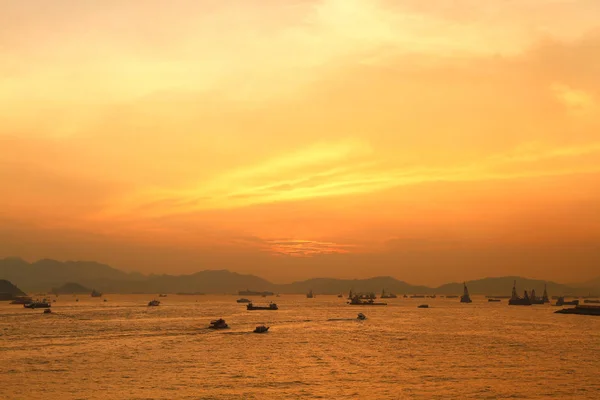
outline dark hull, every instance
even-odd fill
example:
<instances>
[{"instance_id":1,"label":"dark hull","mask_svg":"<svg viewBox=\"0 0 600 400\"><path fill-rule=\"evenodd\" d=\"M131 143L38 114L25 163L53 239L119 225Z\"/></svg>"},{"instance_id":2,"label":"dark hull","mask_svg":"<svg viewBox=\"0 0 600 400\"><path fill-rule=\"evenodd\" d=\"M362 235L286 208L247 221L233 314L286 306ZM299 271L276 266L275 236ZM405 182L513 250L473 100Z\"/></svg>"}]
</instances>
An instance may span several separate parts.
<instances>
[{"instance_id":1,"label":"dark hull","mask_svg":"<svg viewBox=\"0 0 600 400\"><path fill-rule=\"evenodd\" d=\"M247 308L247 310L278 310L277 308L263 307L253 307L251 308Z\"/></svg>"},{"instance_id":2,"label":"dark hull","mask_svg":"<svg viewBox=\"0 0 600 400\"><path fill-rule=\"evenodd\" d=\"M577 306L574 308L569 308L556 311L555 313L564 314L587 315L600 316L600 306Z\"/></svg>"},{"instance_id":3,"label":"dark hull","mask_svg":"<svg viewBox=\"0 0 600 400\"><path fill-rule=\"evenodd\" d=\"M518 300L511 299L508 303L509 305L518 306L530 306L532 305L530 301L529 300L521 299L516 299Z\"/></svg>"},{"instance_id":4,"label":"dark hull","mask_svg":"<svg viewBox=\"0 0 600 400\"><path fill-rule=\"evenodd\" d=\"M28 304L24 305L24 308L34 309L41 308L49 308L52 306L48 303L30 303L32 304Z\"/></svg>"},{"instance_id":5,"label":"dark hull","mask_svg":"<svg viewBox=\"0 0 600 400\"><path fill-rule=\"evenodd\" d=\"M386 303L371 303L365 302L367 303L349 303L349 305L354 306L385 306L388 304Z\"/></svg>"}]
</instances>

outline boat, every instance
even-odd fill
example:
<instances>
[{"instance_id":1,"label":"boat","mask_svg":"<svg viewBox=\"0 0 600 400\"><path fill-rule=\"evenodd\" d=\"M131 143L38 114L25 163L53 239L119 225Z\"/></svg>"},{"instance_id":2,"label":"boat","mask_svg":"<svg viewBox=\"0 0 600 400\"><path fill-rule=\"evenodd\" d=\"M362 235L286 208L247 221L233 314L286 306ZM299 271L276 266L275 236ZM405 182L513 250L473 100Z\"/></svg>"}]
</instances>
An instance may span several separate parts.
<instances>
[{"instance_id":1,"label":"boat","mask_svg":"<svg viewBox=\"0 0 600 400\"><path fill-rule=\"evenodd\" d=\"M39 308L50 308L52 304L45 299L44 299L41 301L37 300L27 304L23 304L24 308L34 309Z\"/></svg>"},{"instance_id":2,"label":"boat","mask_svg":"<svg viewBox=\"0 0 600 400\"><path fill-rule=\"evenodd\" d=\"M350 289L347 299L351 300L354 296L352 289L351 291Z\"/></svg>"},{"instance_id":3,"label":"boat","mask_svg":"<svg viewBox=\"0 0 600 400\"><path fill-rule=\"evenodd\" d=\"M221 318L221 319L211 321L209 327L207 328L212 329L225 329L229 328L229 327L225 321L225 320Z\"/></svg>"},{"instance_id":4,"label":"boat","mask_svg":"<svg viewBox=\"0 0 600 400\"><path fill-rule=\"evenodd\" d=\"M547 291L547 286L545 283L544 287L544 291L542 296L542 300L544 304L550 303L549 297Z\"/></svg>"},{"instance_id":5,"label":"boat","mask_svg":"<svg viewBox=\"0 0 600 400\"><path fill-rule=\"evenodd\" d=\"M397 295L396 295L392 293L386 293L384 288L383 290L382 288L382 292L380 297L381 299L388 298L397 298Z\"/></svg>"},{"instance_id":6,"label":"boat","mask_svg":"<svg viewBox=\"0 0 600 400\"><path fill-rule=\"evenodd\" d=\"M96 297L94 298L101 297L102 297L102 293L99 292L94 289L91 293L91 297Z\"/></svg>"},{"instance_id":7,"label":"boat","mask_svg":"<svg viewBox=\"0 0 600 400\"><path fill-rule=\"evenodd\" d=\"M46 308L48 309L45 309L43 313L45 314L49 314L52 313L52 312L50 308Z\"/></svg>"},{"instance_id":8,"label":"boat","mask_svg":"<svg viewBox=\"0 0 600 400\"><path fill-rule=\"evenodd\" d=\"M501 302L501 300L499 299L490 298L489 297L488 302Z\"/></svg>"},{"instance_id":9,"label":"boat","mask_svg":"<svg viewBox=\"0 0 600 400\"><path fill-rule=\"evenodd\" d=\"M588 315L600 316L600 306L584 305L577 305L573 308L568 308L559 310L554 313L565 314Z\"/></svg>"},{"instance_id":10,"label":"boat","mask_svg":"<svg viewBox=\"0 0 600 400\"><path fill-rule=\"evenodd\" d=\"M102 301L107 302L108 300L106 298Z\"/></svg>"},{"instance_id":11,"label":"boat","mask_svg":"<svg viewBox=\"0 0 600 400\"><path fill-rule=\"evenodd\" d=\"M340 295L339 293L337 297L339 298L343 298L343 294L340 293Z\"/></svg>"},{"instance_id":12,"label":"boat","mask_svg":"<svg viewBox=\"0 0 600 400\"><path fill-rule=\"evenodd\" d=\"M564 297L558 297L557 301L555 305L555 306L574 305L576 306L579 305L579 300L566 301L565 302Z\"/></svg>"},{"instance_id":13,"label":"boat","mask_svg":"<svg viewBox=\"0 0 600 400\"><path fill-rule=\"evenodd\" d=\"M446 298L448 299L452 299L457 298L460 296L456 295L447 295Z\"/></svg>"},{"instance_id":14,"label":"boat","mask_svg":"<svg viewBox=\"0 0 600 400\"><path fill-rule=\"evenodd\" d=\"M275 295L274 294L273 292L266 291L262 292L246 290L244 291L240 291L239 290L238 295L243 296L263 296L263 297Z\"/></svg>"},{"instance_id":15,"label":"boat","mask_svg":"<svg viewBox=\"0 0 600 400\"><path fill-rule=\"evenodd\" d=\"M313 292L312 289L306 294L307 299L308 298L313 298L315 297Z\"/></svg>"},{"instance_id":16,"label":"boat","mask_svg":"<svg viewBox=\"0 0 600 400\"><path fill-rule=\"evenodd\" d=\"M157 297L162 298L167 297L167 294L159 294L159 296Z\"/></svg>"},{"instance_id":17,"label":"boat","mask_svg":"<svg viewBox=\"0 0 600 400\"><path fill-rule=\"evenodd\" d=\"M369 306L383 306L387 305L387 303L379 302L375 302L373 299L363 300L357 295L355 295L348 304L352 305Z\"/></svg>"},{"instance_id":18,"label":"boat","mask_svg":"<svg viewBox=\"0 0 600 400\"><path fill-rule=\"evenodd\" d=\"M268 332L269 328L269 327L262 325L258 326L257 326L253 332L254 333L264 333Z\"/></svg>"},{"instance_id":19,"label":"boat","mask_svg":"<svg viewBox=\"0 0 600 400\"><path fill-rule=\"evenodd\" d=\"M252 304L254 303L251 303L247 304L247 310L278 310L278 308L277 304L273 303L271 303L267 306L256 306Z\"/></svg>"},{"instance_id":20,"label":"boat","mask_svg":"<svg viewBox=\"0 0 600 400\"><path fill-rule=\"evenodd\" d=\"M159 301L155 299L151 301L148 304L148 306L158 306L160 305L160 301Z\"/></svg>"},{"instance_id":21,"label":"boat","mask_svg":"<svg viewBox=\"0 0 600 400\"><path fill-rule=\"evenodd\" d=\"M472 303L472 301L469 294L468 289L466 285L466 282L463 282L464 290L464 292L460 299L460 303Z\"/></svg>"},{"instance_id":22,"label":"boat","mask_svg":"<svg viewBox=\"0 0 600 400\"><path fill-rule=\"evenodd\" d=\"M529 298L527 291L524 291L524 297L519 297L516 290L516 279L513 286L512 293L512 294L508 304L511 305L518 305L529 306L532 304Z\"/></svg>"},{"instance_id":23,"label":"boat","mask_svg":"<svg viewBox=\"0 0 600 400\"><path fill-rule=\"evenodd\" d=\"M246 298L241 298L235 301L238 303L251 303L251 300L250 300Z\"/></svg>"},{"instance_id":24,"label":"boat","mask_svg":"<svg viewBox=\"0 0 600 400\"><path fill-rule=\"evenodd\" d=\"M530 299L532 305L539 305L544 304L544 299L537 296L536 297L535 289L532 289L530 296L529 295Z\"/></svg>"},{"instance_id":25,"label":"boat","mask_svg":"<svg viewBox=\"0 0 600 400\"><path fill-rule=\"evenodd\" d=\"M365 320L366 318L366 316L362 313L358 313L357 318L359 320Z\"/></svg>"},{"instance_id":26,"label":"boat","mask_svg":"<svg viewBox=\"0 0 600 400\"><path fill-rule=\"evenodd\" d=\"M16 304L23 305L32 303L33 301L31 297L26 297L22 296L24 297L20 297L14 298L14 300L9 304Z\"/></svg>"},{"instance_id":27,"label":"boat","mask_svg":"<svg viewBox=\"0 0 600 400\"><path fill-rule=\"evenodd\" d=\"M429 308L428 304L421 304L423 305L420 305L416 308Z\"/></svg>"},{"instance_id":28,"label":"boat","mask_svg":"<svg viewBox=\"0 0 600 400\"><path fill-rule=\"evenodd\" d=\"M585 299L584 302L584 303L595 304L600 304L600 300Z\"/></svg>"}]
</instances>

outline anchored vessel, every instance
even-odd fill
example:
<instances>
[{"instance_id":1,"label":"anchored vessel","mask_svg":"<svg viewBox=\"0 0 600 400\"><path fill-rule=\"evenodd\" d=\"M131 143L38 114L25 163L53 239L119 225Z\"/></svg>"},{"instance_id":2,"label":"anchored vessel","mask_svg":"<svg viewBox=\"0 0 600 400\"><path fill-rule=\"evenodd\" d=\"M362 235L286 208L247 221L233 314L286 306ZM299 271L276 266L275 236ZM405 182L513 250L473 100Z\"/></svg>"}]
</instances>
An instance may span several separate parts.
<instances>
[{"instance_id":1,"label":"anchored vessel","mask_svg":"<svg viewBox=\"0 0 600 400\"><path fill-rule=\"evenodd\" d=\"M251 303L247 304L247 310L278 310L278 307L275 303L271 303L267 306L255 306Z\"/></svg>"},{"instance_id":2,"label":"anchored vessel","mask_svg":"<svg viewBox=\"0 0 600 400\"><path fill-rule=\"evenodd\" d=\"M250 300L246 298L241 298L235 301L238 303L251 303L251 300Z\"/></svg>"},{"instance_id":3,"label":"anchored vessel","mask_svg":"<svg viewBox=\"0 0 600 400\"><path fill-rule=\"evenodd\" d=\"M308 298L313 298L315 297L313 292L312 289L306 294L307 299Z\"/></svg>"},{"instance_id":4,"label":"anchored vessel","mask_svg":"<svg viewBox=\"0 0 600 400\"><path fill-rule=\"evenodd\" d=\"M24 308L36 309L37 308L49 308L51 307L51 303L45 299L44 299L41 301L37 300L27 304L24 304Z\"/></svg>"},{"instance_id":5,"label":"anchored vessel","mask_svg":"<svg viewBox=\"0 0 600 400\"><path fill-rule=\"evenodd\" d=\"M575 305L575 306L579 305L579 300L565 301L563 296L560 297L559 296L555 305L557 306L570 305Z\"/></svg>"},{"instance_id":6,"label":"anchored vessel","mask_svg":"<svg viewBox=\"0 0 600 400\"><path fill-rule=\"evenodd\" d=\"M102 293L97 291L94 288L91 293L91 297L102 297Z\"/></svg>"},{"instance_id":7,"label":"anchored vessel","mask_svg":"<svg viewBox=\"0 0 600 400\"><path fill-rule=\"evenodd\" d=\"M392 293L386 293L384 288L383 290L382 288L382 292L380 298L384 299L385 298L397 298L397 295Z\"/></svg>"},{"instance_id":8,"label":"anchored vessel","mask_svg":"<svg viewBox=\"0 0 600 400\"><path fill-rule=\"evenodd\" d=\"M371 306L382 306L387 305L387 303L379 302L375 302L373 299L363 300L357 295L355 295L351 300L349 303L350 305Z\"/></svg>"},{"instance_id":9,"label":"anchored vessel","mask_svg":"<svg viewBox=\"0 0 600 400\"><path fill-rule=\"evenodd\" d=\"M524 291L524 297L519 297L516 290L516 279L513 286L511 298L509 300L509 305L521 305L528 306L532 304L528 295L527 291Z\"/></svg>"},{"instance_id":10,"label":"anchored vessel","mask_svg":"<svg viewBox=\"0 0 600 400\"><path fill-rule=\"evenodd\" d=\"M461 303L471 303L472 301L469 295L468 289L465 282L463 282L464 288L464 292L460 300Z\"/></svg>"},{"instance_id":11,"label":"anchored vessel","mask_svg":"<svg viewBox=\"0 0 600 400\"><path fill-rule=\"evenodd\" d=\"M160 305L160 301L159 301L155 299L151 301L148 304L148 306L158 306Z\"/></svg>"}]
</instances>

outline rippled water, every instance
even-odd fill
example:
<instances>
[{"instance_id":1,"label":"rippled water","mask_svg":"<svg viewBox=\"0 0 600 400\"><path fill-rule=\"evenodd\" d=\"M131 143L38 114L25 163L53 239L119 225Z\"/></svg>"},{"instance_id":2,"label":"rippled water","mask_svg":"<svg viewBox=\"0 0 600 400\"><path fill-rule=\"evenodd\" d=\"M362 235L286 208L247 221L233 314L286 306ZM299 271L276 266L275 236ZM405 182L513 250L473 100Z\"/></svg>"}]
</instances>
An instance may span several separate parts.
<instances>
[{"instance_id":1,"label":"rippled water","mask_svg":"<svg viewBox=\"0 0 600 400\"><path fill-rule=\"evenodd\" d=\"M0 302L0 398L5 399L178 399L352 398L389 399L508 398L531 399L600 399L600 317L555 314L552 306L510 307L505 303L488 303L482 298L474 298L474 304L462 305L455 299L389 299L387 307L355 307L334 296L318 296L314 299L286 295L274 299L280 307L280 311L245 311L245 304L237 304L234 296L167 296L159 307L146 307L150 297L139 295L107 295L107 300L85 297L78 302L71 296L59 296L49 315ZM226 319L232 329L225 331L206 330L209 320L220 317ZM261 335L250 333L260 323L271 325L270 332ZM369 318L361 322L354 319L359 311ZM426 302L430 309L416 309L417 305Z\"/></svg>"}]
</instances>

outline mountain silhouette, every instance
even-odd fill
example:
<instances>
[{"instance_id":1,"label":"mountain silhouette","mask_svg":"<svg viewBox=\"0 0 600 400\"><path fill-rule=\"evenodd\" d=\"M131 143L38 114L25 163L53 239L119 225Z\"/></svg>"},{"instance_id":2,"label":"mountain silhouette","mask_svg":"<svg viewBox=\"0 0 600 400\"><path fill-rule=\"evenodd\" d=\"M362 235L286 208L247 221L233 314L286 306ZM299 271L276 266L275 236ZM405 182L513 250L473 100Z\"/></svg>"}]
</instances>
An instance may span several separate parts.
<instances>
[{"instance_id":1,"label":"mountain silhouette","mask_svg":"<svg viewBox=\"0 0 600 400\"><path fill-rule=\"evenodd\" d=\"M91 292L90 287L105 293L199 293L216 294L229 293L234 294L241 290L268 291L279 293L307 293L310 289L316 294L331 294L346 293L350 290L357 292L372 292L379 293L383 290L400 295L407 294L436 294L440 295L461 294L463 290L462 282L445 284L435 288L410 284L389 276L384 276L362 279L317 278L285 284L275 284L257 276L237 273L226 270L206 270L187 275L145 275L138 273L127 273L100 263L89 261L60 261L45 259L30 263L19 258L0 259L0 279L6 279L14 283L26 291L33 292L50 291L69 283L76 284L81 293ZM600 294L600 284L590 280L589 285L571 286L558 283L513 276L478 279L466 282L471 294L500 295L509 295L516 279L518 291L534 289L541 294L546 284L550 295L575 295Z\"/></svg>"}]
</instances>

